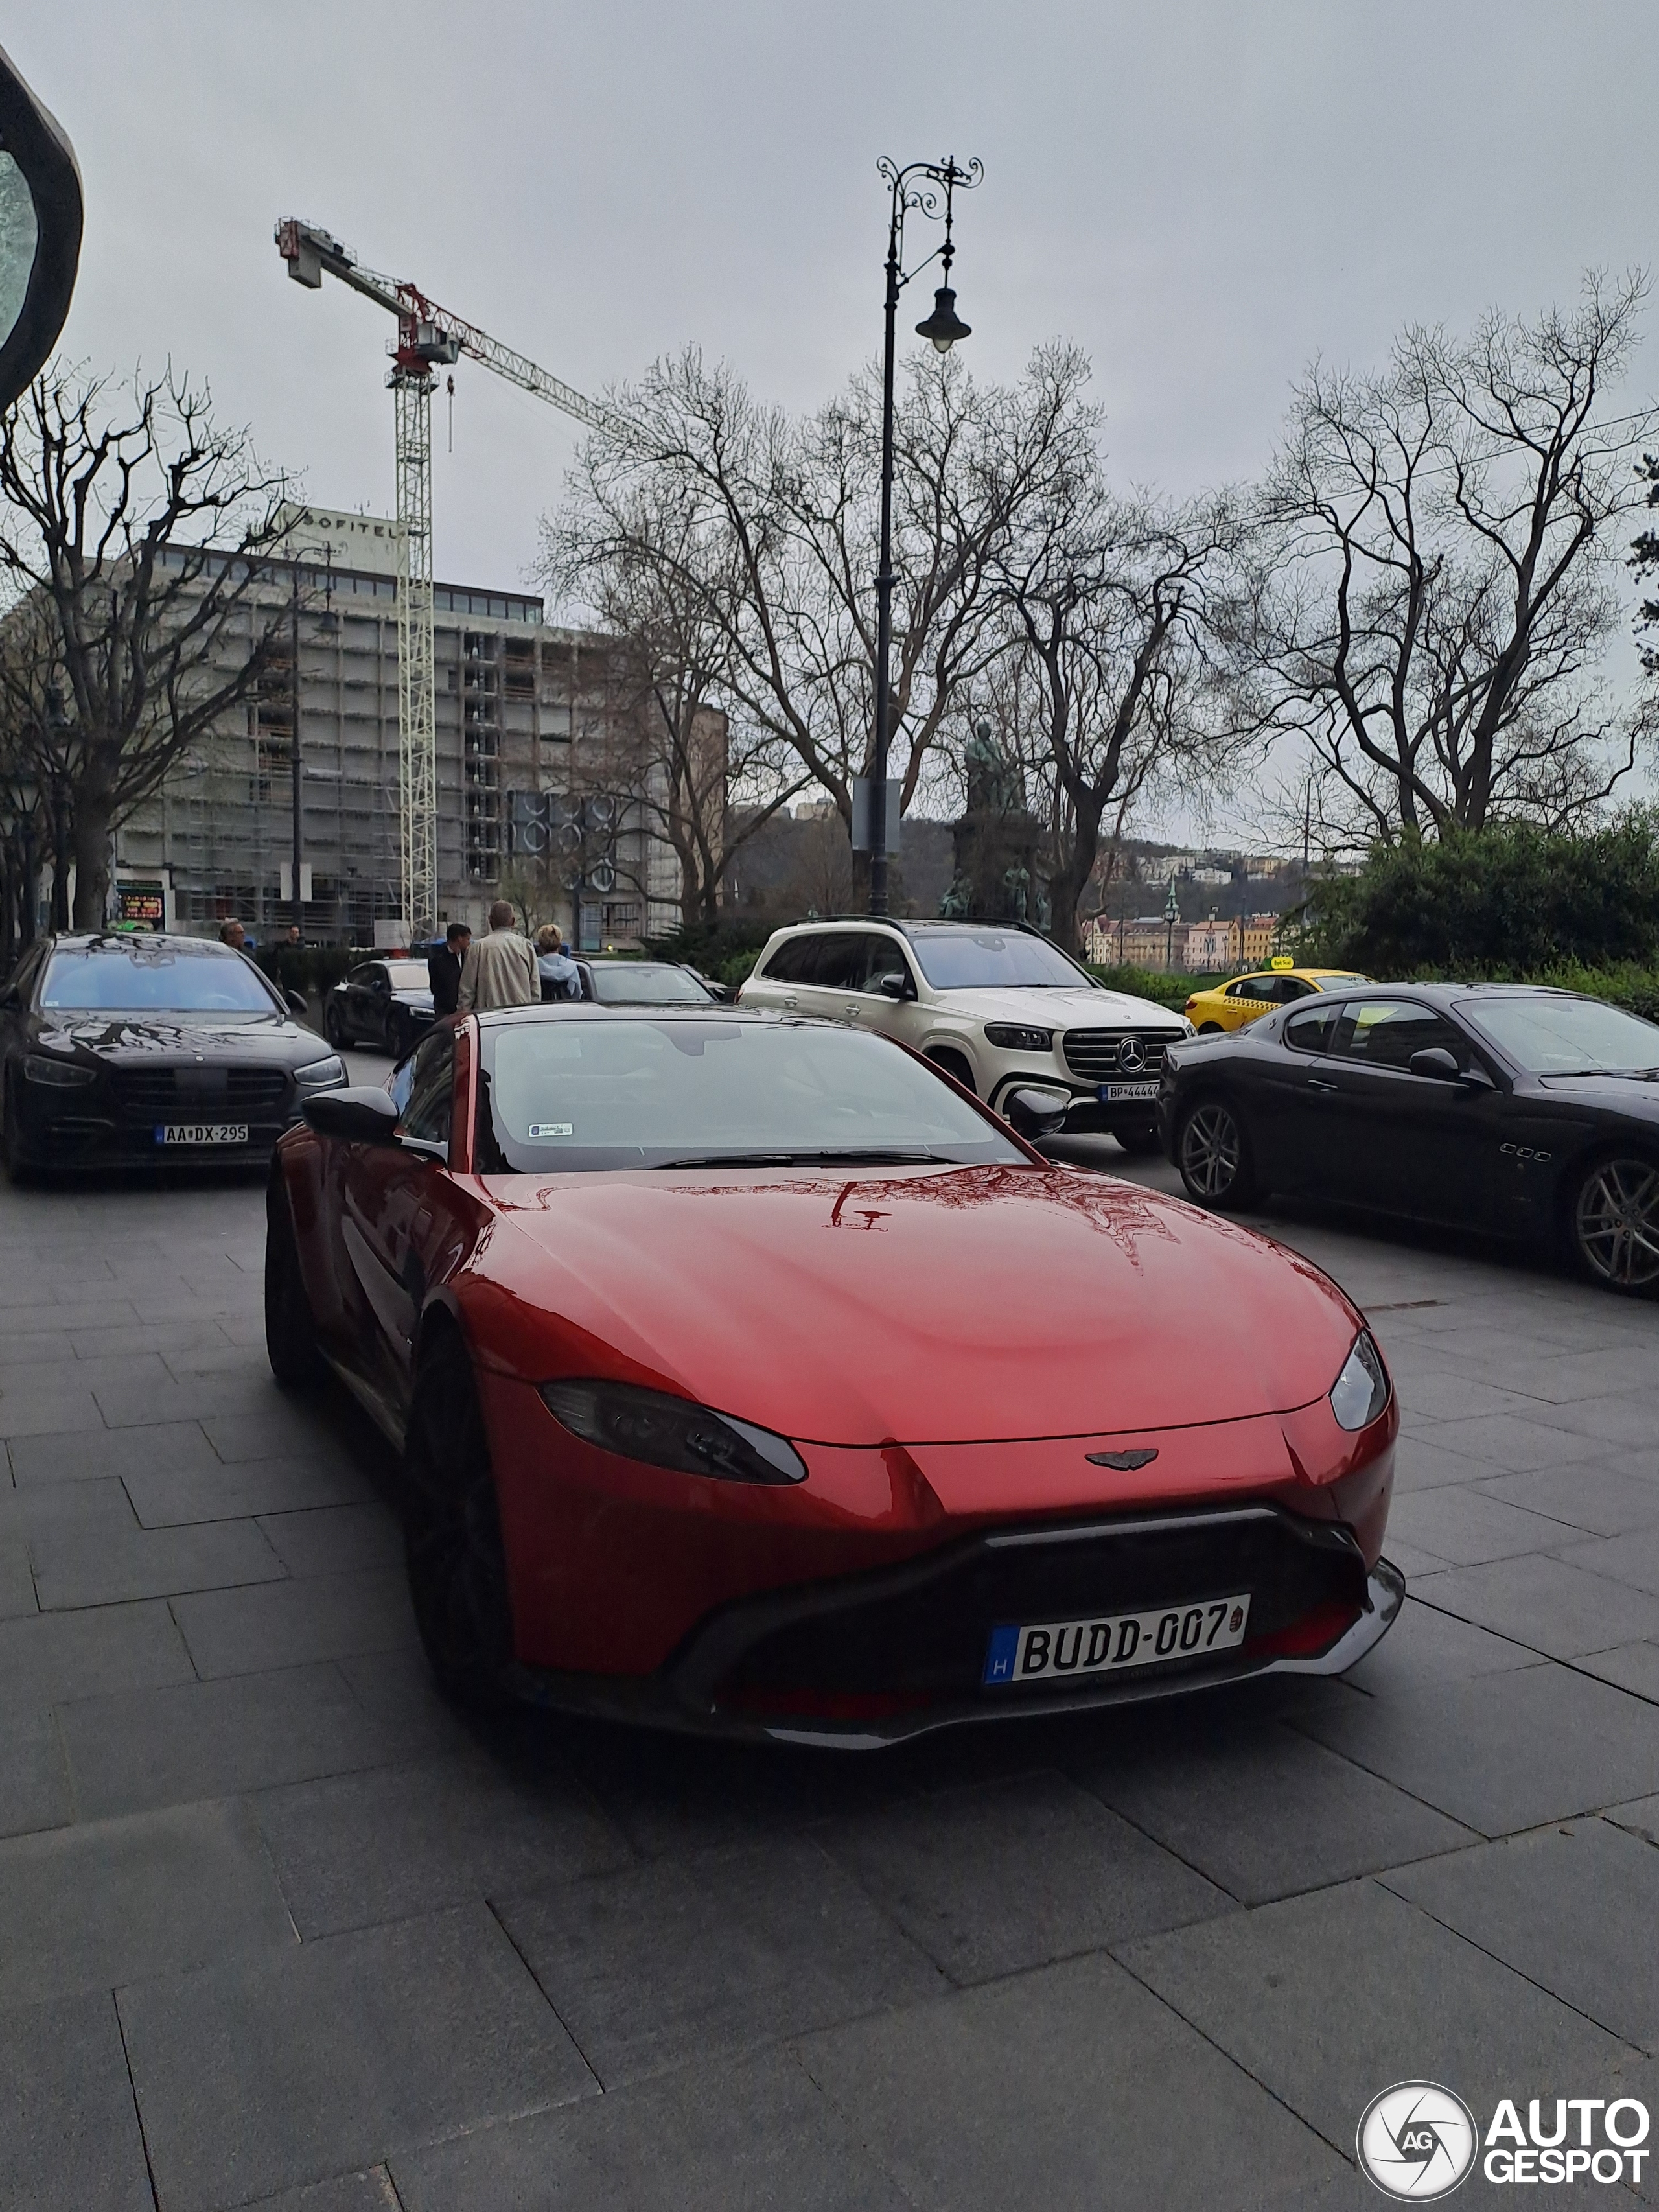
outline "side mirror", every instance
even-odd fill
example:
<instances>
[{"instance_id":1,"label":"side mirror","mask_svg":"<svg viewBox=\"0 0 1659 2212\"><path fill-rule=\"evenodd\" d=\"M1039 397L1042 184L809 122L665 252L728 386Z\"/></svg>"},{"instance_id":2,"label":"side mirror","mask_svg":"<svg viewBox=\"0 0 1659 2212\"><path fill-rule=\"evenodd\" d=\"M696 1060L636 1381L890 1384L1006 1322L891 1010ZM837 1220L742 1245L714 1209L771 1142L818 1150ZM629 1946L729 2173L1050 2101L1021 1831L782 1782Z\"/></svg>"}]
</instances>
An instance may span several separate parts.
<instances>
[{"instance_id":1,"label":"side mirror","mask_svg":"<svg viewBox=\"0 0 1659 2212\"><path fill-rule=\"evenodd\" d=\"M1017 1133L1030 1142L1057 1133L1062 1128L1071 1103L1068 1096L1056 1091L1021 1087L1008 1093L1004 1103L1004 1116Z\"/></svg>"},{"instance_id":2,"label":"side mirror","mask_svg":"<svg viewBox=\"0 0 1659 2212\"><path fill-rule=\"evenodd\" d=\"M876 978L872 988L878 994L895 1001L905 1001L914 999L915 993L909 976L902 971L890 971Z\"/></svg>"},{"instance_id":3,"label":"side mirror","mask_svg":"<svg viewBox=\"0 0 1659 2212\"><path fill-rule=\"evenodd\" d=\"M301 1110L304 1120L319 1134L352 1143L386 1146L396 1144L400 1108L384 1089L352 1087L320 1094L304 1102Z\"/></svg>"},{"instance_id":4,"label":"side mirror","mask_svg":"<svg viewBox=\"0 0 1659 2212\"><path fill-rule=\"evenodd\" d=\"M1462 1073L1454 1054L1446 1047L1431 1047L1413 1053L1408 1062L1408 1071L1413 1076L1449 1081L1459 1081Z\"/></svg>"},{"instance_id":5,"label":"side mirror","mask_svg":"<svg viewBox=\"0 0 1659 2212\"><path fill-rule=\"evenodd\" d=\"M284 994L287 1004L290 1011L301 1018L307 1018L309 1012L308 1003L302 994L289 988Z\"/></svg>"}]
</instances>

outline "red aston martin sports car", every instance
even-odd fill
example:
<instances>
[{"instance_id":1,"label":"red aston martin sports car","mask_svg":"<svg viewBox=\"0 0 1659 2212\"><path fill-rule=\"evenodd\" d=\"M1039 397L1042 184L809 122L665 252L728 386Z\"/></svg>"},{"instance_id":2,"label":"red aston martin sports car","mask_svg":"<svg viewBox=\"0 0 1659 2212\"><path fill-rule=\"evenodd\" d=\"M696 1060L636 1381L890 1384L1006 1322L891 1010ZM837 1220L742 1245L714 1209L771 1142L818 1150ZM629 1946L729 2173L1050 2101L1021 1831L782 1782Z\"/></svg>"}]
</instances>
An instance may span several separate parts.
<instances>
[{"instance_id":1,"label":"red aston martin sports car","mask_svg":"<svg viewBox=\"0 0 1659 2212\"><path fill-rule=\"evenodd\" d=\"M269 1194L266 1335L278 1380L299 1388L333 1370L402 1448L408 1570L416 1619L436 1677L465 1702L511 1698L684 1729L863 1747L948 1723L1133 1700L1273 1672L1340 1673L1379 1638L1401 1606L1403 1579L1381 1556L1398 1418L1389 1376L1358 1310L1315 1266L1241 1227L1133 1184L1050 1163L973 1096L895 1042L834 1024L735 1009L568 1005L458 1017L434 1028L386 1085L317 1097L276 1150Z\"/></svg>"}]
</instances>

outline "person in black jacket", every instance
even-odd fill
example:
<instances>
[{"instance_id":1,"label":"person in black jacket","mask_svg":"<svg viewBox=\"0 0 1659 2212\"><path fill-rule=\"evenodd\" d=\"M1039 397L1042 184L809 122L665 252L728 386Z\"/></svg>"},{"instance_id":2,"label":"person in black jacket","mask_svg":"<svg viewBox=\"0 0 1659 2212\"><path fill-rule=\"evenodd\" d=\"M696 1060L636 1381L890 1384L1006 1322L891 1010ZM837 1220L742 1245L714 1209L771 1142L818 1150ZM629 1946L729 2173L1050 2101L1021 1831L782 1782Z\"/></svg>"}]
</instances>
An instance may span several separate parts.
<instances>
[{"instance_id":1,"label":"person in black jacket","mask_svg":"<svg viewBox=\"0 0 1659 2212\"><path fill-rule=\"evenodd\" d=\"M471 941L471 932L465 924L453 921L448 925L444 945L428 955L428 978L433 994L434 1019L441 1019L457 1012L462 969Z\"/></svg>"}]
</instances>

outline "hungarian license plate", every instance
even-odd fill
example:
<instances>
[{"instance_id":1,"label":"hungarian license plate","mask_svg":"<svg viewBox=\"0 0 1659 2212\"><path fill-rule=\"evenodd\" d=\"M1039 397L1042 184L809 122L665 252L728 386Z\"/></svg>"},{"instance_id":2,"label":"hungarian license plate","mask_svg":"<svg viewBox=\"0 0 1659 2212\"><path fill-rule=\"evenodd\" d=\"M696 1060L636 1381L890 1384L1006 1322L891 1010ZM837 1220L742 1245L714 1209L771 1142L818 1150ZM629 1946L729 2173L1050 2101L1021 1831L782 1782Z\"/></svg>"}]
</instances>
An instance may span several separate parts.
<instances>
[{"instance_id":1,"label":"hungarian license plate","mask_svg":"<svg viewBox=\"0 0 1659 2212\"><path fill-rule=\"evenodd\" d=\"M245 1124L191 1123L155 1125L154 1134L156 1145L166 1146L200 1146L246 1145L248 1141L248 1126Z\"/></svg>"},{"instance_id":2,"label":"hungarian license plate","mask_svg":"<svg viewBox=\"0 0 1659 2212\"><path fill-rule=\"evenodd\" d=\"M1114 1103L1127 1101L1155 1101L1159 1094L1159 1083L1156 1080L1104 1084L1099 1086L1099 1097L1103 1103Z\"/></svg>"},{"instance_id":3,"label":"hungarian license plate","mask_svg":"<svg viewBox=\"0 0 1659 2212\"><path fill-rule=\"evenodd\" d=\"M1248 1594L1133 1613L1021 1626L998 1626L991 1633L982 1678L984 1685L1072 1681L1131 1668L1172 1662L1236 1648L1244 1640L1250 1601Z\"/></svg>"}]
</instances>

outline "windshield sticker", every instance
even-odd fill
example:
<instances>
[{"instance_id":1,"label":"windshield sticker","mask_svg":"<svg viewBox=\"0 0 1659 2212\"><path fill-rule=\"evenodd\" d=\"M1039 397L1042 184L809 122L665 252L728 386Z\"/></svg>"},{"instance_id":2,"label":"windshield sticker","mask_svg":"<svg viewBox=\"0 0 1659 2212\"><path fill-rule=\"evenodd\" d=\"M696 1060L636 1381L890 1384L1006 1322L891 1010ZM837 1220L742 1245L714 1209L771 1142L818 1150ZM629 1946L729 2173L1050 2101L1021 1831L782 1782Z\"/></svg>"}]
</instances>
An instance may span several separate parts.
<instances>
[{"instance_id":1,"label":"windshield sticker","mask_svg":"<svg viewBox=\"0 0 1659 2212\"><path fill-rule=\"evenodd\" d=\"M544 1122L530 1124L526 1135L532 1139L568 1137L574 1135L574 1124L570 1122Z\"/></svg>"}]
</instances>

